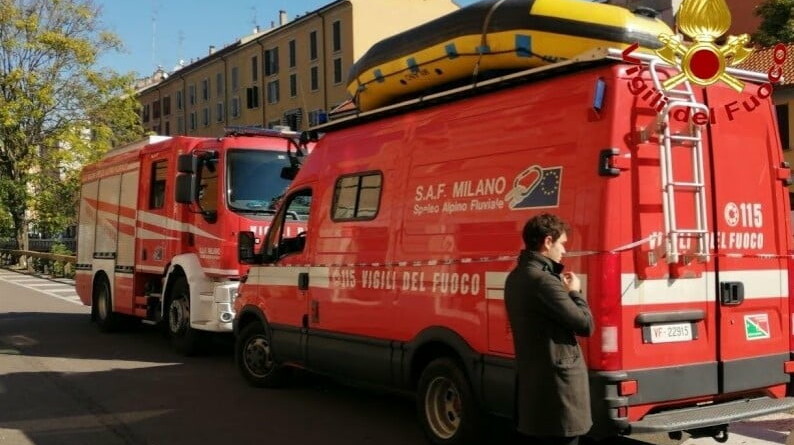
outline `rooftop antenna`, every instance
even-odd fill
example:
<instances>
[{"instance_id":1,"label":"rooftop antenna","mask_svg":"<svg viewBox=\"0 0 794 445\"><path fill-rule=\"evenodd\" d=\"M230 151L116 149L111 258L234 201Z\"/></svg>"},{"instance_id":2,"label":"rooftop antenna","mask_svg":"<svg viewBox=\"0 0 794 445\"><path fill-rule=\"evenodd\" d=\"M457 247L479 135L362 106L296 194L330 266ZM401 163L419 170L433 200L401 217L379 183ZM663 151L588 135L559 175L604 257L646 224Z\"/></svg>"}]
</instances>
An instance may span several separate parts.
<instances>
[{"instance_id":1,"label":"rooftop antenna","mask_svg":"<svg viewBox=\"0 0 794 445\"><path fill-rule=\"evenodd\" d=\"M259 28L258 27L257 10L255 6L251 6L252 16L251 25L252 23L252 28L254 33L257 33Z\"/></svg>"},{"instance_id":2,"label":"rooftop antenna","mask_svg":"<svg viewBox=\"0 0 794 445\"><path fill-rule=\"evenodd\" d=\"M156 34L157 12L157 0L152 0L152 11L151 15L152 25L152 65L157 67L156 56Z\"/></svg>"},{"instance_id":3,"label":"rooftop antenna","mask_svg":"<svg viewBox=\"0 0 794 445\"><path fill-rule=\"evenodd\" d=\"M183 30L180 29L178 32L178 60L181 61L183 60L183 45L185 38Z\"/></svg>"}]
</instances>

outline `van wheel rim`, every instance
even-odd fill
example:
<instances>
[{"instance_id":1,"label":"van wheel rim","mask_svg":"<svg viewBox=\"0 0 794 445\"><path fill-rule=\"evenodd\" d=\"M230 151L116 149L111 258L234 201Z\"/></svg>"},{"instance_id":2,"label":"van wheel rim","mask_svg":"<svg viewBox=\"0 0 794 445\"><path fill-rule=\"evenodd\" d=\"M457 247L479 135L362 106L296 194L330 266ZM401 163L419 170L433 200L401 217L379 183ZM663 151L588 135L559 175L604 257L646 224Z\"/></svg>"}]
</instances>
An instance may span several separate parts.
<instances>
[{"instance_id":1,"label":"van wheel rim","mask_svg":"<svg viewBox=\"0 0 794 445\"><path fill-rule=\"evenodd\" d=\"M262 334L251 338L246 344L243 353L245 367L251 375L261 378L266 377L273 367L273 362L270 345L267 339Z\"/></svg>"},{"instance_id":2,"label":"van wheel rim","mask_svg":"<svg viewBox=\"0 0 794 445\"><path fill-rule=\"evenodd\" d=\"M186 298L179 298L172 301L169 310L169 327L172 334L178 334L187 329L187 325L189 322L189 307Z\"/></svg>"},{"instance_id":3,"label":"van wheel rim","mask_svg":"<svg viewBox=\"0 0 794 445\"><path fill-rule=\"evenodd\" d=\"M425 397L425 414L429 425L434 435L444 440L450 439L456 434L460 426L462 414L462 402L459 391L453 381L446 377L436 377L429 385Z\"/></svg>"}]
</instances>

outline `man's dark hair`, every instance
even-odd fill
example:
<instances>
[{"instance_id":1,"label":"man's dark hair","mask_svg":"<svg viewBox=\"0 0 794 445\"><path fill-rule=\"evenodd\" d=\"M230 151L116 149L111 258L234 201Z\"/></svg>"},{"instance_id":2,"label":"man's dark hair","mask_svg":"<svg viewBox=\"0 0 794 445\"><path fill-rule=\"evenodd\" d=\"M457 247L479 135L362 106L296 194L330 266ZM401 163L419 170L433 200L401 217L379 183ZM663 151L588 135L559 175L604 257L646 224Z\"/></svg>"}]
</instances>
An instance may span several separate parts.
<instances>
[{"instance_id":1,"label":"man's dark hair","mask_svg":"<svg viewBox=\"0 0 794 445\"><path fill-rule=\"evenodd\" d=\"M547 213L543 213L530 218L525 225L523 231L523 240L527 249L535 251L540 251L547 236L551 236L553 241L557 241L562 234L570 232L570 226L554 214Z\"/></svg>"}]
</instances>

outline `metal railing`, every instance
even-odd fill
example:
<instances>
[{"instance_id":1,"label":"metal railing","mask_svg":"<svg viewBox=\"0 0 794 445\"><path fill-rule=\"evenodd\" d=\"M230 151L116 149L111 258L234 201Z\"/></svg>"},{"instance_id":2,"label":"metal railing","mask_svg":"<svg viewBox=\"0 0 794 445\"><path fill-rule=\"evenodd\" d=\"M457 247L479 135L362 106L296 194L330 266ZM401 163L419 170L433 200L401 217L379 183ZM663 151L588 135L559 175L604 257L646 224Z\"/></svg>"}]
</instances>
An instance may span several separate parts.
<instances>
[{"instance_id":1,"label":"metal railing","mask_svg":"<svg viewBox=\"0 0 794 445\"><path fill-rule=\"evenodd\" d=\"M72 238L50 239L44 239L30 238L28 241L29 246L28 250L38 252L51 252L53 245L62 245L67 249L73 252L76 252L76 239ZM0 249L20 249L16 239L0 239Z\"/></svg>"},{"instance_id":2,"label":"metal railing","mask_svg":"<svg viewBox=\"0 0 794 445\"><path fill-rule=\"evenodd\" d=\"M0 248L0 266L25 270L30 273L39 273L56 277L61 277L72 278L74 275L74 269L73 265L77 262L75 256L57 254L52 253Z\"/></svg>"}]
</instances>

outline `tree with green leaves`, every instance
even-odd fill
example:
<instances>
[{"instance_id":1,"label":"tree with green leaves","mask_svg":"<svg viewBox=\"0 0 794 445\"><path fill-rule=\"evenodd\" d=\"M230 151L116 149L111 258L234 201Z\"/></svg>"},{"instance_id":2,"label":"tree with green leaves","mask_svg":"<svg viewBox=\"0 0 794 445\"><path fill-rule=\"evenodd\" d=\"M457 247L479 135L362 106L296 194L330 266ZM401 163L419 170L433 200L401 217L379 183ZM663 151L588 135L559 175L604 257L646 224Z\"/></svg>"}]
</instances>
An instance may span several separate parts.
<instances>
[{"instance_id":1,"label":"tree with green leaves","mask_svg":"<svg viewBox=\"0 0 794 445\"><path fill-rule=\"evenodd\" d=\"M753 34L752 38L755 43L764 46L772 46L778 43L794 43L794 0L765 0L756 7L755 12L762 20L757 32Z\"/></svg>"},{"instance_id":2,"label":"tree with green leaves","mask_svg":"<svg viewBox=\"0 0 794 445\"><path fill-rule=\"evenodd\" d=\"M76 217L79 171L84 164L96 160L113 145L137 139L144 134L139 122L137 102L131 89L132 77L99 67L98 59L104 52L121 50L120 40L113 34L102 28L98 7L89 0L0 0L0 213L5 212L10 218L19 243L27 248L28 215L34 215L35 222L45 229L56 232L75 222Z\"/></svg>"}]
</instances>

